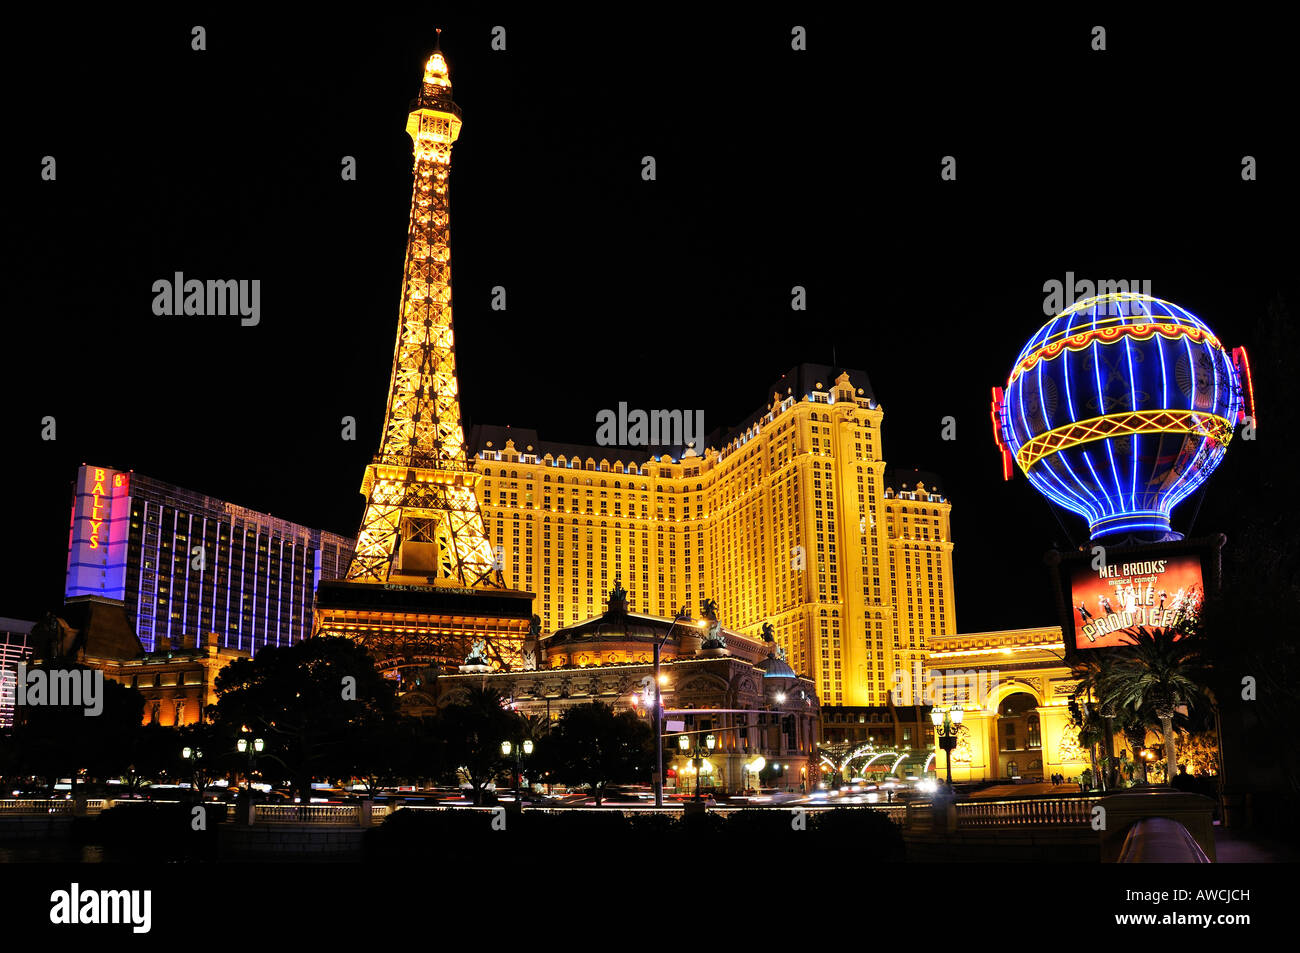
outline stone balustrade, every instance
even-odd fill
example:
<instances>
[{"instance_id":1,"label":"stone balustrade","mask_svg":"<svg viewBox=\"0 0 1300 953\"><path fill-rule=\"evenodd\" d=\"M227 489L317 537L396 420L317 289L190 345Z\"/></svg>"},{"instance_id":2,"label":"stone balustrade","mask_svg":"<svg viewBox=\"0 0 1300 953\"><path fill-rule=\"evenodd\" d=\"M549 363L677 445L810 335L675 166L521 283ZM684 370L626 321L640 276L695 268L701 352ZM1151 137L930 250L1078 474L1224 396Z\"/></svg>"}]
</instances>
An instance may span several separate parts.
<instances>
[{"instance_id":1,"label":"stone balustrade","mask_svg":"<svg viewBox=\"0 0 1300 953\"><path fill-rule=\"evenodd\" d=\"M1059 797L960 801L955 803L956 822L958 827L1004 827L1033 825L1068 826L1089 824L1093 816L1093 808L1099 798L1085 797Z\"/></svg>"}]
</instances>

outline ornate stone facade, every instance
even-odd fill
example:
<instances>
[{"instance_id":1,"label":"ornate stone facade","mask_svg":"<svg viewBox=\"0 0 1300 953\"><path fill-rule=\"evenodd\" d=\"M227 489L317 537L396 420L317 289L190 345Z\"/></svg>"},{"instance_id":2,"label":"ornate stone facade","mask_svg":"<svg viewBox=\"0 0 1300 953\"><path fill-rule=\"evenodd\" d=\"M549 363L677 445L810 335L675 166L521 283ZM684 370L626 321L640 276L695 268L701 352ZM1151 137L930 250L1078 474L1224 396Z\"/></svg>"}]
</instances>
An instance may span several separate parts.
<instances>
[{"instance_id":1,"label":"ornate stone facade","mask_svg":"<svg viewBox=\"0 0 1300 953\"><path fill-rule=\"evenodd\" d=\"M1074 682L1063 659L1064 647L1059 625L1035 628L959 634L931 639L926 684L948 690L955 687L965 715L952 761L954 781L1005 779L1009 777L1044 778L1057 774L1076 779L1090 763L1089 753L1077 744L1077 733L1071 735L1067 705ZM930 736L935 752L934 768L943 776L946 757ZM1014 721L1018 730L1008 730L1007 721ZM1006 704L1010 698L1018 700L1009 709ZM962 686L977 686L977 690L965 691Z\"/></svg>"},{"instance_id":2,"label":"ornate stone facade","mask_svg":"<svg viewBox=\"0 0 1300 953\"><path fill-rule=\"evenodd\" d=\"M715 635L725 643L727 655L706 655L701 643L702 628L692 619L671 620L625 612L625 603L612 599L606 614L540 638L541 664L537 670L436 676L425 687L402 696L403 708L411 714L430 714L463 698L471 686L493 686L521 712L557 720L567 708L596 701L651 717L654 692L653 644L663 639L661 677L665 724L681 721L694 738L712 734L717 742L703 777L703 788L730 792L758 788L757 759L776 768L764 777L771 787L795 791L806 790L813 770L820 706L811 680L799 676L775 656L776 646L719 627ZM667 788L692 770L680 755L672 732L666 732L664 750L674 756Z\"/></svg>"}]
</instances>

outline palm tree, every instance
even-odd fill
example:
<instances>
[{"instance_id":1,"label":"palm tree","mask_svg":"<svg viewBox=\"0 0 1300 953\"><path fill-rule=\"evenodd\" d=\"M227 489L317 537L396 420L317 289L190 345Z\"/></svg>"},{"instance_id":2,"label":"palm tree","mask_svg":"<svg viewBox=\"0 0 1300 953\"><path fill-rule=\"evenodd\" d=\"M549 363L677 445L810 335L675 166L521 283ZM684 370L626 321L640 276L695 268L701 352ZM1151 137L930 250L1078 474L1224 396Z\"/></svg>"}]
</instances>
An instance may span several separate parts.
<instances>
[{"instance_id":1,"label":"palm tree","mask_svg":"<svg viewBox=\"0 0 1300 953\"><path fill-rule=\"evenodd\" d=\"M1078 681L1070 697L1081 707L1080 744L1100 744L1103 767L1101 786L1103 790L1117 786L1113 738L1115 734L1117 709L1103 700L1103 686L1111 669L1111 660L1109 655L1094 653L1086 656L1074 665L1072 674Z\"/></svg>"},{"instance_id":2,"label":"palm tree","mask_svg":"<svg viewBox=\"0 0 1300 953\"><path fill-rule=\"evenodd\" d=\"M1106 790L1106 780L1099 770L1098 745L1103 742L1106 734L1106 726L1094 706L1085 703L1082 707L1078 725L1079 729L1078 739L1080 744L1087 746L1091 760L1091 783L1104 791Z\"/></svg>"},{"instance_id":3,"label":"palm tree","mask_svg":"<svg viewBox=\"0 0 1300 953\"><path fill-rule=\"evenodd\" d=\"M1176 709L1183 706L1194 707L1207 701L1205 668L1198 638L1174 629L1151 631L1139 626L1136 632L1128 635L1128 644L1119 649L1113 662L1100 679L1101 704L1142 714L1150 713L1160 724L1163 735L1168 778L1172 778L1177 763L1173 719Z\"/></svg>"}]
</instances>

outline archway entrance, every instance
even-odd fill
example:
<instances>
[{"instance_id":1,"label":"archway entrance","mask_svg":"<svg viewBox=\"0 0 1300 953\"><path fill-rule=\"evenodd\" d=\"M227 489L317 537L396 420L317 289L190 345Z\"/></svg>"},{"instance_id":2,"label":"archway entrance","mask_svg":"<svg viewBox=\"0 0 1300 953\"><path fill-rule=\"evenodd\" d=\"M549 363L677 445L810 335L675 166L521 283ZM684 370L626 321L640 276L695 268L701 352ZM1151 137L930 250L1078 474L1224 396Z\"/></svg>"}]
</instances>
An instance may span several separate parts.
<instances>
[{"instance_id":1,"label":"archway entrance","mask_svg":"<svg viewBox=\"0 0 1300 953\"><path fill-rule=\"evenodd\" d=\"M1042 729L1037 699L1029 692L1016 692L1005 697L998 705L995 728L997 743L997 777L1005 779L1041 779L1043 775Z\"/></svg>"}]
</instances>

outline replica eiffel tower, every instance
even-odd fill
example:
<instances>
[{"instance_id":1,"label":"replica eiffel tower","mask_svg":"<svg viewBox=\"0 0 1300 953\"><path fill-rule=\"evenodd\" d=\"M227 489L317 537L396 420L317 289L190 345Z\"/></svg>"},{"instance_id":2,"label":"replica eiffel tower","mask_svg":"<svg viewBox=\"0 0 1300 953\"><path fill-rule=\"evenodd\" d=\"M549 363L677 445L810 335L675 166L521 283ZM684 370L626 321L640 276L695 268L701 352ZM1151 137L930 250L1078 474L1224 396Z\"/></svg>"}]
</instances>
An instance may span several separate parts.
<instances>
[{"instance_id":1,"label":"replica eiffel tower","mask_svg":"<svg viewBox=\"0 0 1300 953\"><path fill-rule=\"evenodd\" d=\"M364 644L381 669L399 678L403 669L458 665L470 654L481 655L484 642L488 661L496 667L517 667L530 625L533 594L508 588L486 536L474 488L478 477L467 458L459 402L452 321L448 181L452 147L462 126L461 110L452 99L448 65L437 43L426 65L422 88L408 116L406 128L414 143L414 178L398 333L380 449L366 469L360 492L367 500L352 563L344 580L319 583L313 634L344 635Z\"/></svg>"}]
</instances>

